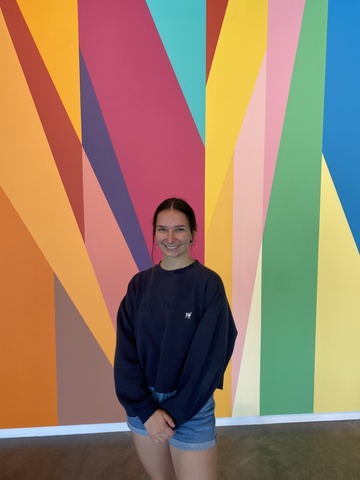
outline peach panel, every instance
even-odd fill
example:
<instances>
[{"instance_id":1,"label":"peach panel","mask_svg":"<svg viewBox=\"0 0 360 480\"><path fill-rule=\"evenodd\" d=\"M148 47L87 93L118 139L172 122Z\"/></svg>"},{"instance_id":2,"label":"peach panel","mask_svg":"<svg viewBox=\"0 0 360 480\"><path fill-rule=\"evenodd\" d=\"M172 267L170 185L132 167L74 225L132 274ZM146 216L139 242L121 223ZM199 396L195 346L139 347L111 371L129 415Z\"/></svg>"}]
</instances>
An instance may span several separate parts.
<instances>
[{"instance_id":1,"label":"peach panel","mask_svg":"<svg viewBox=\"0 0 360 480\"><path fill-rule=\"evenodd\" d=\"M125 294L129 280L138 270L130 251L109 206L87 157L83 150L83 173L85 236L85 243L91 260L114 326L116 325L116 316L120 301Z\"/></svg>"},{"instance_id":2,"label":"peach panel","mask_svg":"<svg viewBox=\"0 0 360 480\"><path fill-rule=\"evenodd\" d=\"M0 376L1 380L0 417L0 428L16 428L51 425L57 425L56 355L54 307L53 275L49 266L6 196L0 187L0 216L1 220L0 251L1 258L0 285L1 294L0 311Z\"/></svg>"},{"instance_id":3,"label":"peach panel","mask_svg":"<svg viewBox=\"0 0 360 480\"><path fill-rule=\"evenodd\" d=\"M233 226L233 310L238 329L237 348L233 357L233 391L236 391L236 383L240 367L247 328L262 238L263 192L264 158L265 112L266 72L266 57L265 55L262 65L236 145L234 159L234 197Z\"/></svg>"}]
</instances>

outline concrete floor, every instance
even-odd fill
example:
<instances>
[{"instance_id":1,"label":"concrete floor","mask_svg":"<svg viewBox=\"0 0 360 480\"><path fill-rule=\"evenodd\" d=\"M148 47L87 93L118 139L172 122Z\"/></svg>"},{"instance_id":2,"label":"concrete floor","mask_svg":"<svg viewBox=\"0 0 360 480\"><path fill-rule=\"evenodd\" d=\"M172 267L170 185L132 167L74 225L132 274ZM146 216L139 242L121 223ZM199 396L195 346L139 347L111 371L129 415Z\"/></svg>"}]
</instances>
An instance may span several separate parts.
<instances>
[{"instance_id":1,"label":"concrete floor","mask_svg":"<svg viewBox=\"0 0 360 480\"><path fill-rule=\"evenodd\" d=\"M218 444L219 454L218 479L225 480L360 480L360 421L338 421L332 422L270 425L218 427ZM144 480L148 478L144 472L138 459L128 432L115 433L12 439L0 439L0 480L6 480Z\"/></svg>"}]
</instances>

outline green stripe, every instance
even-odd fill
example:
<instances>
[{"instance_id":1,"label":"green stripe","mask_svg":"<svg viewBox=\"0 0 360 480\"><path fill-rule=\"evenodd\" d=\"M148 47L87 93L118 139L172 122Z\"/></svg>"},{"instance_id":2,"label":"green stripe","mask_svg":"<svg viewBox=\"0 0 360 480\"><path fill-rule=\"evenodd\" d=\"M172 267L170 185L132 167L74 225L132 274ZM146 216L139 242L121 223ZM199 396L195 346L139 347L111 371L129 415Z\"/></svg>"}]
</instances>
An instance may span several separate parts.
<instances>
[{"instance_id":1,"label":"green stripe","mask_svg":"<svg viewBox=\"0 0 360 480\"><path fill-rule=\"evenodd\" d=\"M314 367L319 215L322 143L324 83L327 11L327 1L307 0L305 9L280 146L263 239L261 368L260 383L260 411L262 415L273 414L313 412Z\"/></svg>"}]
</instances>

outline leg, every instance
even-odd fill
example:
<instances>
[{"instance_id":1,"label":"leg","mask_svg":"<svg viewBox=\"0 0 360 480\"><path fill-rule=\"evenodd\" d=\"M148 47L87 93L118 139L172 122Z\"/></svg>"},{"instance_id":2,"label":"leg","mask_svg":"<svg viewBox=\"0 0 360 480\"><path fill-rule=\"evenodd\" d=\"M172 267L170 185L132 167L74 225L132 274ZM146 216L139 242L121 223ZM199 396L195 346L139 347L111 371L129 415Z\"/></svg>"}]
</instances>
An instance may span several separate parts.
<instances>
[{"instance_id":1,"label":"leg","mask_svg":"<svg viewBox=\"0 0 360 480\"><path fill-rule=\"evenodd\" d=\"M140 435L132 432L132 437L139 457L146 471L152 480L177 480L173 466L168 442L157 444L147 436Z\"/></svg>"},{"instance_id":2,"label":"leg","mask_svg":"<svg viewBox=\"0 0 360 480\"><path fill-rule=\"evenodd\" d=\"M170 446L171 455L178 480L217 480L217 445L207 450L195 451L197 450L181 450L174 447Z\"/></svg>"}]
</instances>

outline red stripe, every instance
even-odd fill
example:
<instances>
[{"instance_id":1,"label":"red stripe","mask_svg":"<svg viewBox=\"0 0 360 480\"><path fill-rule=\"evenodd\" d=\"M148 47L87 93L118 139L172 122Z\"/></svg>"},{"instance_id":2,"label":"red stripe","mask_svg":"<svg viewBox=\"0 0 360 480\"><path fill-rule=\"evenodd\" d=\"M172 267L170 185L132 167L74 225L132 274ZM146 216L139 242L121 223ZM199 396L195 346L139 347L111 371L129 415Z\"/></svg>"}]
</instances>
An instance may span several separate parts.
<instances>
[{"instance_id":1,"label":"red stripe","mask_svg":"<svg viewBox=\"0 0 360 480\"><path fill-rule=\"evenodd\" d=\"M228 0L207 0L206 6L207 10L206 25L206 78L208 78L216 48L228 2Z\"/></svg>"}]
</instances>

